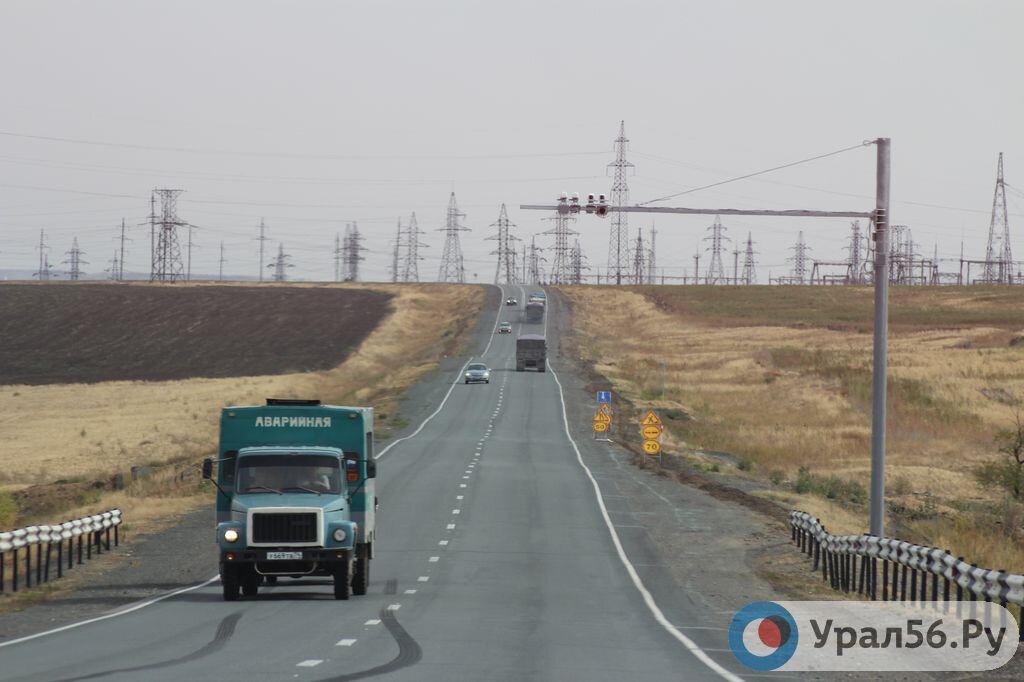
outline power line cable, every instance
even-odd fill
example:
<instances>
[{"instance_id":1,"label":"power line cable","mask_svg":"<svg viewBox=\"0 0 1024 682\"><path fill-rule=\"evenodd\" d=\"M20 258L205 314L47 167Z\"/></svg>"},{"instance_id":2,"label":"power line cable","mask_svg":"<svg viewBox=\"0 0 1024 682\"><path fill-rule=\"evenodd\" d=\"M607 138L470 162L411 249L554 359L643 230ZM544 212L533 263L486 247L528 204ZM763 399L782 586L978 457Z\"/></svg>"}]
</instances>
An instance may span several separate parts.
<instances>
[{"instance_id":1,"label":"power line cable","mask_svg":"<svg viewBox=\"0 0 1024 682\"><path fill-rule=\"evenodd\" d=\"M751 173L683 191L637 204L641 206L704 190L726 184L803 164L833 156L873 144L873 139L859 144L812 157Z\"/></svg>"}]
</instances>

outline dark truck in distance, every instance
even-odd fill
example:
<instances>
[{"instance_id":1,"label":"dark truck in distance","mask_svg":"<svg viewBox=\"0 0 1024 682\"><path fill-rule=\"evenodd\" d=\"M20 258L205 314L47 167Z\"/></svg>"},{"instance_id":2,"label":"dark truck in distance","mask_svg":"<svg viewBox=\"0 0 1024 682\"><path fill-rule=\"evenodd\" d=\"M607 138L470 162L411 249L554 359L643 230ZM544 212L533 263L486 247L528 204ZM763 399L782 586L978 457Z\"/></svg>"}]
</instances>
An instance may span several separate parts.
<instances>
[{"instance_id":1,"label":"dark truck in distance","mask_svg":"<svg viewBox=\"0 0 1024 682\"><path fill-rule=\"evenodd\" d=\"M545 308L545 304L540 301L530 300L525 307L526 323L539 323L543 322Z\"/></svg>"},{"instance_id":2,"label":"dark truck in distance","mask_svg":"<svg viewBox=\"0 0 1024 682\"><path fill-rule=\"evenodd\" d=\"M516 350L516 371L525 371L528 367L540 372L544 372L546 367L546 338L541 335L522 335L517 339Z\"/></svg>"}]
</instances>

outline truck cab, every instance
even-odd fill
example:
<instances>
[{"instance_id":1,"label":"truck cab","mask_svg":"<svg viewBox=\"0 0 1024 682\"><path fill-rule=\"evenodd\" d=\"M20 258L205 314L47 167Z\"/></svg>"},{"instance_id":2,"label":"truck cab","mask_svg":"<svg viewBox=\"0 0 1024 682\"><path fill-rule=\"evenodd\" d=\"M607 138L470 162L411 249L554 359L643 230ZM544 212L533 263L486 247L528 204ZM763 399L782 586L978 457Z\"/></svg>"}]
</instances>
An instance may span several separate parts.
<instances>
[{"instance_id":1,"label":"truck cab","mask_svg":"<svg viewBox=\"0 0 1024 682\"><path fill-rule=\"evenodd\" d=\"M216 462L216 533L224 600L236 601L240 592L247 597L256 596L260 586L283 577L327 576L333 579L335 599L344 599L367 591L375 534L375 488L376 464L373 458L373 408L323 405L317 400L267 400L266 406L235 406L222 409L218 457L204 461L203 477L212 479Z\"/></svg>"}]
</instances>

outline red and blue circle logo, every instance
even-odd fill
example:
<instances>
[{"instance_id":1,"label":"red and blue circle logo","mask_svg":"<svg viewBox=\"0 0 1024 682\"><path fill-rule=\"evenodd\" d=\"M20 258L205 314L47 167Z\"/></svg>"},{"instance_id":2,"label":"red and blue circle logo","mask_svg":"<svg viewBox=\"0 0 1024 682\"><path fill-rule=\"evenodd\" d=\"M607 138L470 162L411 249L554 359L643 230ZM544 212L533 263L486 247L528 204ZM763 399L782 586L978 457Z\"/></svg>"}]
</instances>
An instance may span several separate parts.
<instances>
[{"instance_id":1,"label":"red and blue circle logo","mask_svg":"<svg viewBox=\"0 0 1024 682\"><path fill-rule=\"evenodd\" d=\"M794 655L798 642L798 629L794 619L787 609L774 602L754 602L741 609L733 618L729 627L729 644L735 656L741 663L754 670L763 671L775 670L785 664Z\"/></svg>"}]
</instances>

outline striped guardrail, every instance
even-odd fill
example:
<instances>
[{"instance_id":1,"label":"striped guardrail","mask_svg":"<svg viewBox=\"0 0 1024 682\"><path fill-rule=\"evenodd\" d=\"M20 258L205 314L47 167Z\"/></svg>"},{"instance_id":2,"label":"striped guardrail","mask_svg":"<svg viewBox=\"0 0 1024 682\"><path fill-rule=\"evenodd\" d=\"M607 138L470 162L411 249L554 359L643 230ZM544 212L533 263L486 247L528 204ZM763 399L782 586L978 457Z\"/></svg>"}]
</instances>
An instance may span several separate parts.
<instances>
[{"instance_id":1,"label":"striped guardrail","mask_svg":"<svg viewBox=\"0 0 1024 682\"><path fill-rule=\"evenodd\" d=\"M821 571L822 577L833 589L849 593L856 592L871 599L914 603L933 602L961 602L996 602L1005 607L1011 603L1024 610L1024 575L982 568L944 550L871 535L831 535L818 519L800 511L790 511L791 540L813 560L812 571ZM1020 636L1024 642L1024 627Z\"/></svg>"},{"instance_id":2,"label":"striped guardrail","mask_svg":"<svg viewBox=\"0 0 1024 682\"><path fill-rule=\"evenodd\" d=\"M34 574L35 585L50 581L52 563L55 567L56 578L62 577L65 569L69 570L76 564L82 564L84 559L91 559L94 551L97 555L110 550L113 534L113 546L119 545L119 527L122 522L121 510L115 509L52 525L31 526L7 532L0 532L0 594L9 588L12 593L19 590L19 573L24 587L32 587Z\"/></svg>"}]
</instances>

